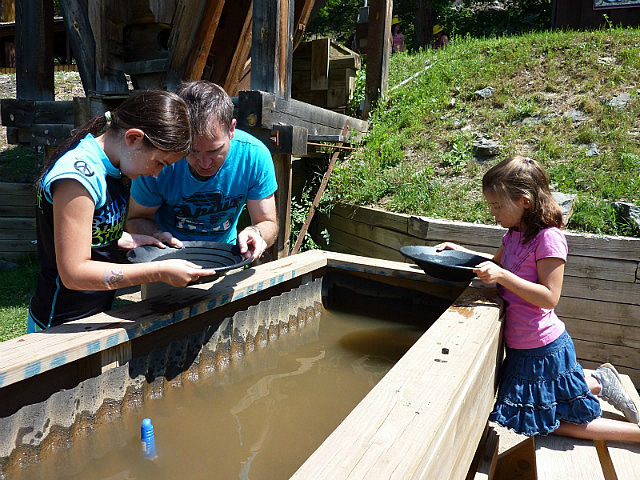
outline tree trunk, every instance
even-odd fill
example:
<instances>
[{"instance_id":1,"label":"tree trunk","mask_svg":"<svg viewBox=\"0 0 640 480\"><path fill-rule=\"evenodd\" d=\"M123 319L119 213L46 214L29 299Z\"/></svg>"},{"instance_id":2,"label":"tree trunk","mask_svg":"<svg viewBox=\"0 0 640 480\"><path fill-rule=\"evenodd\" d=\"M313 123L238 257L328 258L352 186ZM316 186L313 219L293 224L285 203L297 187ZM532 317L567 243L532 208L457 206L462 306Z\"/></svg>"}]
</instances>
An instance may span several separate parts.
<instances>
[{"instance_id":1,"label":"tree trunk","mask_svg":"<svg viewBox=\"0 0 640 480\"><path fill-rule=\"evenodd\" d=\"M433 24L432 15L432 0L415 0L415 13L414 36L414 45L416 49L421 48L427 48L431 45Z\"/></svg>"}]
</instances>

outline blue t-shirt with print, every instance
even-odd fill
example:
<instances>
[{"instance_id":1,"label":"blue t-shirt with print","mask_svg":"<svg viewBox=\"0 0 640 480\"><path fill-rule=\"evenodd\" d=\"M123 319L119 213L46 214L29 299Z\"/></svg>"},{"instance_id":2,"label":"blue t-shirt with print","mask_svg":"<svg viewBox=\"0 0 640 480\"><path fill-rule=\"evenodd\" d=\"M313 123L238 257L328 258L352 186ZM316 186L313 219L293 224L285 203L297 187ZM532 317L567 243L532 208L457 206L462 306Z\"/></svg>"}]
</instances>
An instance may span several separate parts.
<instances>
[{"instance_id":1,"label":"blue t-shirt with print","mask_svg":"<svg viewBox=\"0 0 640 480\"><path fill-rule=\"evenodd\" d=\"M277 189L274 166L269 150L260 140L243 131L235 129L228 155L219 170L211 177L205 180L199 180L193 175L185 158L174 164L164 167L156 179L150 176L137 178L132 181L131 196L138 203L146 207L159 207L155 218L160 229L167 231L180 240L207 240L235 244L237 235L237 222L247 201L265 198L274 193Z\"/></svg>"}]
</instances>

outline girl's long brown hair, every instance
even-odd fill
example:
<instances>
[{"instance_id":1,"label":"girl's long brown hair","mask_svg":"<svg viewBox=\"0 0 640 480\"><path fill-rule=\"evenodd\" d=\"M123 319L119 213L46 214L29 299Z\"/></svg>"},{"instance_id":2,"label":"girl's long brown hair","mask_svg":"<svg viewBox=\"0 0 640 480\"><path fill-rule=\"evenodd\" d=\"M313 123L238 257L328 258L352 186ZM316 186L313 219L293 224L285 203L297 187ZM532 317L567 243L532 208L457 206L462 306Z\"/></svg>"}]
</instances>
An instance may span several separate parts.
<instances>
[{"instance_id":1,"label":"girl's long brown hair","mask_svg":"<svg viewBox=\"0 0 640 480\"><path fill-rule=\"evenodd\" d=\"M110 112L111 120L107 126L107 119L104 114L97 116L78 129L74 131L73 135L58 146L45 162L41 179L63 154L72 149L89 133L95 136L107 128L117 130L126 130L132 128L137 128L143 131L145 135L144 139L147 146L167 152L188 153L191 147L191 130L186 103L174 93L161 90L145 90L132 93L120 106Z\"/></svg>"},{"instance_id":2,"label":"girl's long brown hair","mask_svg":"<svg viewBox=\"0 0 640 480\"><path fill-rule=\"evenodd\" d=\"M561 228L563 223L561 209L553 197L550 189L548 176L545 171L535 160L520 155L500 162L487 171L483 177L482 184L483 192L491 192L510 201L516 201L523 196L529 199L531 203L530 208L526 209L523 215L522 222L525 227L523 238L524 243L528 242L542 229L552 227Z\"/></svg>"}]
</instances>

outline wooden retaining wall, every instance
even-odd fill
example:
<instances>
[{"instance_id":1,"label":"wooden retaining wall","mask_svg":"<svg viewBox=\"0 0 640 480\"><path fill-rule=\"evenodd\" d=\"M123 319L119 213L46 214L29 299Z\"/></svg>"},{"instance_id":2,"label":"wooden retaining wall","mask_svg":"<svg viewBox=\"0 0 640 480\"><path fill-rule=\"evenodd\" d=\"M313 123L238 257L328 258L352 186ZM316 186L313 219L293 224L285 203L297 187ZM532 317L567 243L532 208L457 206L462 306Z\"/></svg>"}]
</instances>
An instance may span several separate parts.
<instances>
[{"instance_id":1,"label":"wooden retaining wall","mask_svg":"<svg viewBox=\"0 0 640 480\"><path fill-rule=\"evenodd\" d=\"M35 253L36 249L35 204L35 190L33 184L17 183L0 183L0 259L15 260L28 253Z\"/></svg>"},{"instance_id":2,"label":"wooden retaining wall","mask_svg":"<svg viewBox=\"0 0 640 480\"><path fill-rule=\"evenodd\" d=\"M566 232L569 248L569 256L565 271L563 294L556 310L573 338L580 361L585 368L593 368L605 361L613 363L622 372L628 374L636 385L640 385L640 239L635 238L589 235ZM443 241L452 241L476 250L494 253L505 231L502 227L457 222L391 213L371 208L339 206L333 209L330 215L318 214L316 231L328 230L330 240L329 249L391 260L407 260L397 250L406 245L434 245Z\"/></svg>"}]
</instances>

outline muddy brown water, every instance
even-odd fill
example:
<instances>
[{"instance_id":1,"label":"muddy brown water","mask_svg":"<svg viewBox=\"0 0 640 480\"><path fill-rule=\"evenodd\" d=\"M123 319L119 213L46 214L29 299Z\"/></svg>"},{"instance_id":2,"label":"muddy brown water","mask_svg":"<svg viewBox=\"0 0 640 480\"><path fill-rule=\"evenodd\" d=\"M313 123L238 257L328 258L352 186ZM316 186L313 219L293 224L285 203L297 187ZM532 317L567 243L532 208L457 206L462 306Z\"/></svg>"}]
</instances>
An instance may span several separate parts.
<instances>
[{"instance_id":1,"label":"muddy brown water","mask_svg":"<svg viewBox=\"0 0 640 480\"><path fill-rule=\"evenodd\" d=\"M28 477L42 479L60 478L61 469L65 471L63 478L90 480L239 479L288 479L423 333L424 329L415 325L325 310L305 327L245 356L243 360L230 366L223 378L214 377L190 383L159 400L145 403L135 414L123 416L106 427L99 428L70 445L65 452L49 452L40 463L29 468ZM143 458L140 437L140 423L145 416L153 421L158 457L152 461Z\"/></svg>"}]
</instances>

